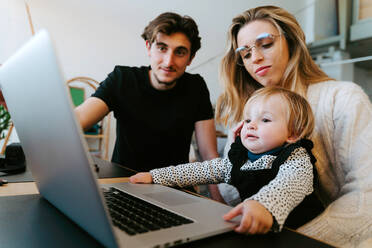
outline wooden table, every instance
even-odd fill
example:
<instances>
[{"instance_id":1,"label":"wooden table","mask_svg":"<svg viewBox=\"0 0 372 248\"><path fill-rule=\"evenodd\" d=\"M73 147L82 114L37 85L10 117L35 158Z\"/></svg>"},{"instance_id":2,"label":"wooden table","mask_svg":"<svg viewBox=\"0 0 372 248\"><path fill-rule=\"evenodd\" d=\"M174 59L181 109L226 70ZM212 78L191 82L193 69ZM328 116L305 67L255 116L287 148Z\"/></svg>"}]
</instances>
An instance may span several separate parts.
<instances>
[{"instance_id":1,"label":"wooden table","mask_svg":"<svg viewBox=\"0 0 372 248\"><path fill-rule=\"evenodd\" d=\"M36 186L36 182L20 182L18 183L11 183L5 184L2 186L0 186L0 196L11 196L20 195L35 194L39 194L39 192ZM124 177L122 178L112 178L98 179L99 183L102 184L108 184L115 183L128 182L130 178Z\"/></svg>"}]
</instances>

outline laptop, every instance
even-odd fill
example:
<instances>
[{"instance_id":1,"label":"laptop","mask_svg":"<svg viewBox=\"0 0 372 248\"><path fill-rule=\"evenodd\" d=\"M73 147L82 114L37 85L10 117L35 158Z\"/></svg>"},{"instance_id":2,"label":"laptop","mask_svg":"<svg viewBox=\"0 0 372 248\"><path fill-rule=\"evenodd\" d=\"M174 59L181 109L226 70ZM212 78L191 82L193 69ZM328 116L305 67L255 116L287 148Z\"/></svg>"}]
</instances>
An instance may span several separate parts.
<instances>
[{"instance_id":1,"label":"laptop","mask_svg":"<svg viewBox=\"0 0 372 248\"><path fill-rule=\"evenodd\" d=\"M222 219L222 215L229 211L232 207L165 186L152 184L139 184L123 183L104 185L98 184L93 161L88 152L88 148L80 126L74 114L72 101L60 70L51 39L47 31L43 30L37 34L0 67L0 84L18 135L26 156L27 165L31 171L41 195L83 229L106 247L168 247L233 230L237 222L226 222ZM177 224L155 224L149 227L147 223L141 223L152 217L144 216L154 210L144 210L131 201L139 199L150 207L179 217ZM124 223L115 219L121 216L116 210L128 211L132 209L129 213L130 217L140 217L140 223L129 219ZM112 196L117 196L124 201L114 206L115 212L112 208L112 202L106 203ZM134 222L140 230L126 225ZM162 221L167 218L157 216L154 220Z\"/></svg>"}]
</instances>

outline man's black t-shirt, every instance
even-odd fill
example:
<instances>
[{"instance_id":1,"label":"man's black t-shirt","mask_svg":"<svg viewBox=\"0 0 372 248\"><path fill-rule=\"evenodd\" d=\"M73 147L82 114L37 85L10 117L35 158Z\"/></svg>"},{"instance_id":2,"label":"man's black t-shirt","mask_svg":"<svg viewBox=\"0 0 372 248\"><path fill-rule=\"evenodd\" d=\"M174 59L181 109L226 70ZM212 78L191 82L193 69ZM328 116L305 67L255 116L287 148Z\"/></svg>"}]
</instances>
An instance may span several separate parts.
<instances>
[{"instance_id":1,"label":"man's black t-shirt","mask_svg":"<svg viewBox=\"0 0 372 248\"><path fill-rule=\"evenodd\" d=\"M149 67L134 67L116 66L113 72L102 82L97 90L92 96L102 99L114 113L117 123L117 134L112 161L140 171L147 171L151 169L188 162L188 158L191 140L195 122L213 118L213 112L206 84L201 76L187 73L177 80L175 87L169 90L161 91L155 89L151 86L149 76Z\"/></svg>"}]
</instances>

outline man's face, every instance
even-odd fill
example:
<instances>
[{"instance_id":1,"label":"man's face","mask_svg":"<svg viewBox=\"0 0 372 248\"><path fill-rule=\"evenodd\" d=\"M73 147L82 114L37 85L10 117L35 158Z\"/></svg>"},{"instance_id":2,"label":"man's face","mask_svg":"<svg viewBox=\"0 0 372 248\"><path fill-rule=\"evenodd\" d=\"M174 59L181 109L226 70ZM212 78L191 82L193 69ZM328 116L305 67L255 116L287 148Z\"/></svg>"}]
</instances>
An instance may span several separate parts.
<instances>
[{"instance_id":1,"label":"man's face","mask_svg":"<svg viewBox=\"0 0 372 248\"><path fill-rule=\"evenodd\" d=\"M154 88L160 90L167 90L174 87L177 79L183 75L187 67L191 62L193 58L190 56L191 50L191 44L186 35L180 32L178 32L168 35L162 33L158 33L155 40L151 45L149 41L146 41L146 45L151 66L150 77L151 83Z\"/></svg>"}]
</instances>

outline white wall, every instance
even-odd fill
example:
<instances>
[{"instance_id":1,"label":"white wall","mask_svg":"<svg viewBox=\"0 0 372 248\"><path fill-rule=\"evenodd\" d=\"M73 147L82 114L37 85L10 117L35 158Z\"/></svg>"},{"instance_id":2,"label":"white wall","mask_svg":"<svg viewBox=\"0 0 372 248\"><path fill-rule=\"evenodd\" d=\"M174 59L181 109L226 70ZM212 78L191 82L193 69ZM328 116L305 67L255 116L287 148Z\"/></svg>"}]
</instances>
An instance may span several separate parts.
<instances>
[{"instance_id":1,"label":"white wall","mask_svg":"<svg viewBox=\"0 0 372 248\"><path fill-rule=\"evenodd\" d=\"M27 22L27 17L23 1L17 0L0 0L0 64L4 63L7 58L16 51L17 48L23 43L31 36L31 32L29 26Z\"/></svg>"},{"instance_id":2,"label":"white wall","mask_svg":"<svg viewBox=\"0 0 372 248\"><path fill-rule=\"evenodd\" d=\"M193 17L198 24L203 46L189 68L190 72L201 74L205 79L211 94L211 99L214 104L221 91L221 87L218 79L218 66L225 48L227 30L232 18L246 9L260 5L273 4L283 7L300 18L300 22L307 31L309 37L313 37L314 27L313 18L307 18L308 15L314 15L314 11L307 11L315 6L316 0L307 0L303 1L291 0L272 1L264 0L191 0L187 1L175 0L66 0L26 0L29 6L33 23L36 31L45 28L50 32L55 44L65 78L68 79L77 76L89 76L99 81L103 80L116 64L129 65L147 65L149 60L146 56L144 42L140 36L147 23L161 13L167 11L173 11ZM12 54L30 37L31 33L26 13L24 0L0 0L0 63L2 63ZM115 134L114 125L110 133Z\"/></svg>"},{"instance_id":3,"label":"white wall","mask_svg":"<svg viewBox=\"0 0 372 248\"><path fill-rule=\"evenodd\" d=\"M204 76L210 89L212 102L215 102L221 90L218 83L218 65L224 51L226 40L226 33L232 18L243 10L263 4L276 4L285 8L300 17L300 23L310 31L309 37L313 37L313 27L302 17L306 14L313 15L315 0L298 1L294 0L270 1L250 0L235 0L228 2L224 0L191 0L187 1L167 0L152 1L148 0L63 0L26 0L29 6L35 31L45 28L50 32L55 42L57 50L66 79L79 75L90 76L100 81L104 79L116 64L135 65L142 65L148 63L144 47L144 43L140 35L149 21L164 11L174 11L192 16L198 23L202 40L202 48L189 68L193 73L199 73ZM32 35L29 26L23 0L0 0L0 33L2 37L0 41L0 63L4 62L15 50ZM309 18L310 23L314 19Z\"/></svg>"}]
</instances>

